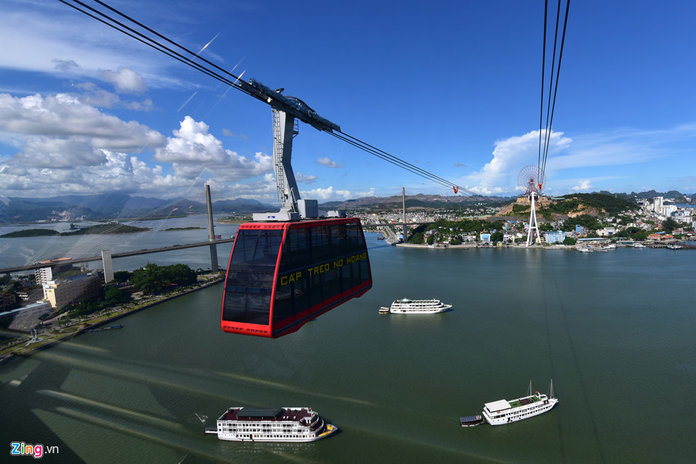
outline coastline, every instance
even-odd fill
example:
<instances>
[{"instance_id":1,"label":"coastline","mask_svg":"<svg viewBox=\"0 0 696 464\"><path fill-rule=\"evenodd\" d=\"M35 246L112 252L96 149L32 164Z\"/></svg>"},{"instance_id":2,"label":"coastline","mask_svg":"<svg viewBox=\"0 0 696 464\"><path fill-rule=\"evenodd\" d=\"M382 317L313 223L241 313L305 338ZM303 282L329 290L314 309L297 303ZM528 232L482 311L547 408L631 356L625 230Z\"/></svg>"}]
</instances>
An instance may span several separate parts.
<instances>
[{"instance_id":1,"label":"coastline","mask_svg":"<svg viewBox=\"0 0 696 464\"><path fill-rule=\"evenodd\" d=\"M544 249L567 250L575 250L577 245L541 245L535 244L528 247L524 244L504 245L491 245L469 244L451 245L447 244L443 245L412 244L408 243L398 243L393 246L408 248L437 249L476 249L480 248L485 249L499 249L504 248L527 249Z\"/></svg>"},{"instance_id":2,"label":"coastline","mask_svg":"<svg viewBox=\"0 0 696 464\"><path fill-rule=\"evenodd\" d=\"M50 335L45 338L40 338L37 342L27 345L23 341L9 348L7 353L0 355L0 366L4 365L16 357L28 357L38 351L44 350L62 342L71 339L88 331L108 324L109 323L154 306L217 284L224 280L224 274L191 287L150 299L142 304L137 304L127 309L114 310L110 313L85 320L80 321L70 327L66 333L59 333L52 336Z\"/></svg>"}]
</instances>

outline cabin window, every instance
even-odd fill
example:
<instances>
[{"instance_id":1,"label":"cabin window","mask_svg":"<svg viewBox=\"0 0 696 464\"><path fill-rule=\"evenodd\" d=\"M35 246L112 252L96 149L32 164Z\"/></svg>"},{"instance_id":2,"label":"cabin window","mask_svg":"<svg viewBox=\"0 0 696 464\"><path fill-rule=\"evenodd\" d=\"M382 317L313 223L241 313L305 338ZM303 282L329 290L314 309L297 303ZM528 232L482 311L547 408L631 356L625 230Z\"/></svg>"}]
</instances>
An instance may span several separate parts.
<instances>
[{"instance_id":1,"label":"cabin window","mask_svg":"<svg viewBox=\"0 0 696 464\"><path fill-rule=\"evenodd\" d=\"M249 323L265 325L269 324L271 296L275 267L282 238L283 230L240 230L237 236L225 286L225 303L223 309L223 320L228 321Z\"/></svg>"}]
</instances>

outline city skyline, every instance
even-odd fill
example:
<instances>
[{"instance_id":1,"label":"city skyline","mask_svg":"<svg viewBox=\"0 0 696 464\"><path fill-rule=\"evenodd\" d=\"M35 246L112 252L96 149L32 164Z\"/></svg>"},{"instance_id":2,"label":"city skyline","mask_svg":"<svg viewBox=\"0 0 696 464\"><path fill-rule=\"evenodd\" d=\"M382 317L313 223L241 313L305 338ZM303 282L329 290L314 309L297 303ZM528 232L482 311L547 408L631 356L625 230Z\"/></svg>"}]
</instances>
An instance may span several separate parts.
<instances>
[{"instance_id":1,"label":"city skyline","mask_svg":"<svg viewBox=\"0 0 696 464\"><path fill-rule=\"evenodd\" d=\"M343 130L475 193L507 196L516 194L517 172L537 159L543 2L451 3L432 5L427 11L408 3L373 5L360 1L344 11L315 2L265 2L261 4L209 2L204 5L157 1L146 4L122 0L109 3L220 66L301 98ZM271 159L271 119L268 107L57 2L9 1L0 6L0 37L7 46L0 59L0 197L37 197L122 191L138 196L165 198L197 198L208 181L221 198L251 198L270 203L276 198ZM621 2L613 5L572 3L547 168L547 195L605 190L616 192L677 190L691 195L696 189L693 140L696 136L695 100L688 77L694 73L689 46L696 37L688 20L695 7L687 2L672 2L656 11L650 2ZM454 192L388 164L301 123L292 159L302 195L324 201L399 194L402 186L412 193L450 195Z\"/></svg>"}]
</instances>

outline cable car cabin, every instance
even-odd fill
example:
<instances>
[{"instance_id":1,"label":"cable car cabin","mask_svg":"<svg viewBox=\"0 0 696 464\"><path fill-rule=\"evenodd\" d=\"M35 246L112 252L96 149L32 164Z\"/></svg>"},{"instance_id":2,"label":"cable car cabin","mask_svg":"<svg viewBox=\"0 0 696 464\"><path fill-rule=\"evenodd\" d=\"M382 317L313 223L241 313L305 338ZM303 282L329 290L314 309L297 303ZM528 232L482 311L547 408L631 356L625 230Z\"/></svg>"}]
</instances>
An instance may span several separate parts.
<instances>
[{"instance_id":1,"label":"cable car cabin","mask_svg":"<svg viewBox=\"0 0 696 464\"><path fill-rule=\"evenodd\" d=\"M221 325L223 331L274 338L289 334L319 315L365 293L372 285L371 273L364 235L358 218L341 218L277 223L247 223L240 226L235 239L228 266L223 297Z\"/></svg>"}]
</instances>

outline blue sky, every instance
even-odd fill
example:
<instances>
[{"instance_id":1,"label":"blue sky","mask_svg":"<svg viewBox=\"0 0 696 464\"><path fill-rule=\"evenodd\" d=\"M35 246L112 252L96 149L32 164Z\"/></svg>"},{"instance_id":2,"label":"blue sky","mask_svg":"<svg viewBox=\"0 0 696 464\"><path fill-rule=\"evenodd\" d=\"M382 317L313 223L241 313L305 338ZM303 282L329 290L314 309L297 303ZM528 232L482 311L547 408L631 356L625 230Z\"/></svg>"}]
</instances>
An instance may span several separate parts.
<instances>
[{"instance_id":1,"label":"blue sky","mask_svg":"<svg viewBox=\"0 0 696 464\"><path fill-rule=\"evenodd\" d=\"M212 41L201 55L223 67L300 98L349 133L476 193L515 195L519 170L537 162L543 0L402 2L218 1L202 2L113 0L109 4L195 51ZM210 182L217 199L245 197L272 203L276 198L271 161L271 108L55 1L5 0L0 5L0 192L1 196L37 197L122 191L141 196L202 199L204 183ZM696 6L691 2L605 1L572 1L544 190L550 194L607 190L617 192L676 189L696 193L696 99L695 80ZM408 192L452 195L452 191L400 169L303 124L294 144L293 164L303 196L323 201L397 194L404 185Z\"/></svg>"}]
</instances>

